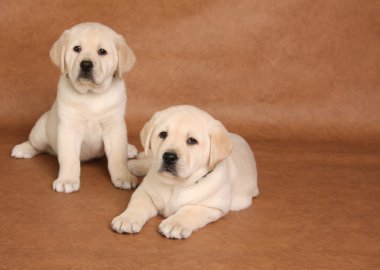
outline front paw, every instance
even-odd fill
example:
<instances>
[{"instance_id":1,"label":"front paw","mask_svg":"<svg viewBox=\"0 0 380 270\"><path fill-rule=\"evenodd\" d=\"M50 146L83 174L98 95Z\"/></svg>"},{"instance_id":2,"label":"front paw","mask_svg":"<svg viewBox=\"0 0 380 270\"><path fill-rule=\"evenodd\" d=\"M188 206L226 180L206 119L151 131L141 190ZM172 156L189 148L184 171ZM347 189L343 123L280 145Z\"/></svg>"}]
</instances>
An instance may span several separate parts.
<instances>
[{"instance_id":1,"label":"front paw","mask_svg":"<svg viewBox=\"0 0 380 270\"><path fill-rule=\"evenodd\" d=\"M69 193L74 192L79 190L80 186L80 181L74 181L58 179L53 182L53 190L57 191L58 192L62 192Z\"/></svg>"},{"instance_id":2,"label":"front paw","mask_svg":"<svg viewBox=\"0 0 380 270\"><path fill-rule=\"evenodd\" d=\"M111 226L113 230L119 233L124 233L135 234L141 231L141 230L143 226L143 222L139 221L139 219L138 218L129 216L130 215L121 214L113 219Z\"/></svg>"},{"instance_id":3,"label":"front paw","mask_svg":"<svg viewBox=\"0 0 380 270\"><path fill-rule=\"evenodd\" d=\"M183 239L187 238L192 235L192 230L190 229L180 222L176 220L175 216L171 216L160 223L159 228L160 233L166 237L166 238L177 239Z\"/></svg>"},{"instance_id":4,"label":"front paw","mask_svg":"<svg viewBox=\"0 0 380 270\"><path fill-rule=\"evenodd\" d=\"M128 171L124 173L123 174L111 176L111 180L114 186L118 188L127 189L131 189L136 187L137 185L138 179L130 173Z\"/></svg>"}]
</instances>

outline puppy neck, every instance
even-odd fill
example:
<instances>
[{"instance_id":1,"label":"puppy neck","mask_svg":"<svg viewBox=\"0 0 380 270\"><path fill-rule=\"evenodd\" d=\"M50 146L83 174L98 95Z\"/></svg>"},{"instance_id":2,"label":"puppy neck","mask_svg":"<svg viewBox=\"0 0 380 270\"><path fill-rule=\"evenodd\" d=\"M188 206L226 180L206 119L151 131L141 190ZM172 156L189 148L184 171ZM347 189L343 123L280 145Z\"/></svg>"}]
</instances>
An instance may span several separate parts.
<instances>
[{"instance_id":1,"label":"puppy neck","mask_svg":"<svg viewBox=\"0 0 380 270\"><path fill-rule=\"evenodd\" d=\"M214 171L212 170L209 171L202 177L196 181L195 180L195 184L197 184L205 178L211 173Z\"/></svg>"}]
</instances>

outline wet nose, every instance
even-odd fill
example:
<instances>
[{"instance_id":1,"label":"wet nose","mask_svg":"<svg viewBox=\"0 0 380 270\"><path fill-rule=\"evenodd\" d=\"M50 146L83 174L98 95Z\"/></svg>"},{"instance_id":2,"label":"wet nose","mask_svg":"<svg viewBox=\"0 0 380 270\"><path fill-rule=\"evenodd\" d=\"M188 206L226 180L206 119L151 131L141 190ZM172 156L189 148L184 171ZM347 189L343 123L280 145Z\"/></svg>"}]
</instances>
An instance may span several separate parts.
<instances>
[{"instance_id":1,"label":"wet nose","mask_svg":"<svg viewBox=\"0 0 380 270\"><path fill-rule=\"evenodd\" d=\"M85 60L80 62L80 67L83 72L88 72L92 71L93 67L93 65L92 61Z\"/></svg>"},{"instance_id":2,"label":"wet nose","mask_svg":"<svg viewBox=\"0 0 380 270\"><path fill-rule=\"evenodd\" d=\"M178 157L176 153L172 152L165 152L162 157L165 164L170 165L171 165L175 164L178 159Z\"/></svg>"}]
</instances>

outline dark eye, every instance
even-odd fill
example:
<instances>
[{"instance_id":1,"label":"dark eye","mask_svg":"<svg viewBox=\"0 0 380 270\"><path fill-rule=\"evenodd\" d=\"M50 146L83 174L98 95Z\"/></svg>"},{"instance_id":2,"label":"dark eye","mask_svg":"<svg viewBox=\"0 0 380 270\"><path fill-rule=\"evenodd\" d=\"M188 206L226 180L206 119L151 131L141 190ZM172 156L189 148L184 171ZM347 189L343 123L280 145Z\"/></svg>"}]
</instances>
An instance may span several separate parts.
<instances>
[{"instance_id":1,"label":"dark eye","mask_svg":"<svg viewBox=\"0 0 380 270\"><path fill-rule=\"evenodd\" d=\"M81 47L79 46L75 46L73 49L75 52L80 53L81 51Z\"/></svg>"},{"instance_id":2,"label":"dark eye","mask_svg":"<svg viewBox=\"0 0 380 270\"><path fill-rule=\"evenodd\" d=\"M107 51L106 50L101 48L101 49L98 50L98 54L101 55L106 55L107 53Z\"/></svg>"},{"instance_id":3,"label":"dark eye","mask_svg":"<svg viewBox=\"0 0 380 270\"><path fill-rule=\"evenodd\" d=\"M191 137L187 139L187 144L189 145L193 145L198 144L198 141L195 139Z\"/></svg>"},{"instance_id":4,"label":"dark eye","mask_svg":"<svg viewBox=\"0 0 380 270\"><path fill-rule=\"evenodd\" d=\"M167 135L168 135L167 132L163 131L161 133L160 131L159 137L162 139L166 139Z\"/></svg>"}]
</instances>

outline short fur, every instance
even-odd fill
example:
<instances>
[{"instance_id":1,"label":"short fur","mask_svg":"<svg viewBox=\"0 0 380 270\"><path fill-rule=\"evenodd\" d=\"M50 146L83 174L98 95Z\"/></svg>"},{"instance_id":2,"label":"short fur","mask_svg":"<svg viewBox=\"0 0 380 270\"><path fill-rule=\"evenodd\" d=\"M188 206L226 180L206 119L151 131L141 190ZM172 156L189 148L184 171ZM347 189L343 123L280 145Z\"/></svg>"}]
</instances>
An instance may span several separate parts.
<instances>
[{"instance_id":1,"label":"short fur","mask_svg":"<svg viewBox=\"0 0 380 270\"><path fill-rule=\"evenodd\" d=\"M119 233L138 233L147 220L155 215L160 214L167 218L159 224L159 230L165 237L181 239L189 237L196 230L218 219L231 210L239 210L249 207L252 202L252 198L258 195L256 163L252 152L246 141L236 134L228 133L222 124L200 109L191 106L184 105L169 108L161 112L157 112L141 131L141 142L145 150L145 157L129 161L129 167L132 173L139 176L147 173L142 183L134 193L126 210L112 221L112 228ZM176 174L163 170L163 156L165 152L175 153L178 157L175 167ZM189 143L190 138L195 139L197 144ZM166 138L162 138L162 132L166 133Z\"/></svg>"},{"instance_id":2,"label":"short fur","mask_svg":"<svg viewBox=\"0 0 380 270\"><path fill-rule=\"evenodd\" d=\"M63 32L59 39L55 42L50 51L51 61L61 69L61 74L58 86L57 98L49 111L43 114L36 123L29 136L29 140L14 147L11 155L16 158L30 158L40 153L45 152L58 155L60 169L58 177L53 183L53 190L67 193L79 190L80 184L80 161L100 157L106 153L108 160L108 166L112 181L115 186L121 188L130 188L136 185L137 179L127 170L127 156L134 157L138 150L127 143L127 131L124 117L126 108L126 90L122 75L131 69L135 61L135 55L121 36L106 26L96 23L83 23ZM93 68L84 75L81 66L81 61L89 61L93 62ZM100 49L106 50L106 54L99 54ZM80 52L74 50L75 46L80 46Z\"/></svg>"}]
</instances>

